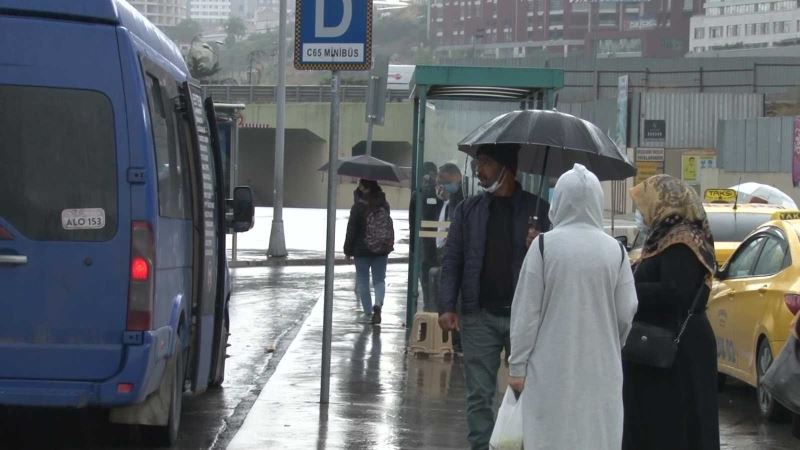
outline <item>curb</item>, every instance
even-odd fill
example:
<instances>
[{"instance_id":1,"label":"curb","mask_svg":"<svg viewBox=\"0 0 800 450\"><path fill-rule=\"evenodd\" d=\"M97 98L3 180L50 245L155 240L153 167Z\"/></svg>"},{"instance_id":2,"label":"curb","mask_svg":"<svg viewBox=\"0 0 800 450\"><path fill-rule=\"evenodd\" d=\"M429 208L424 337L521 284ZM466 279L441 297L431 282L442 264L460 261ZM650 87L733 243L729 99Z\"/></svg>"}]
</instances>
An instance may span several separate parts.
<instances>
[{"instance_id":1,"label":"curb","mask_svg":"<svg viewBox=\"0 0 800 450\"><path fill-rule=\"evenodd\" d=\"M229 268L269 267L281 267L304 266L324 266L327 261L323 258L295 259L280 258L269 258L262 260L240 260L234 261L228 260ZM406 264L410 261L408 257L388 258L388 264ZM351 265L354 263L341 259L336 259L333 263L337 266Z\"/></svg>"}]
</instances>

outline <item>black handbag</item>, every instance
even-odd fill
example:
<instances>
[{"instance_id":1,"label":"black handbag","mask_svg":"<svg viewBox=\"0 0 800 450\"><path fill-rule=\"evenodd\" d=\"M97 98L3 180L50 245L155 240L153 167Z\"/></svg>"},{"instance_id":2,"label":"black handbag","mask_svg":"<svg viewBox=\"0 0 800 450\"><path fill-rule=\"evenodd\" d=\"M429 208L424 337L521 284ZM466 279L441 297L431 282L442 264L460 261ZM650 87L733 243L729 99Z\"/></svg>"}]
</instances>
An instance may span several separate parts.
<instances>
[{"instance_id":1,"label":"black handbag","mask_svg":"<svg viewBox=\"0 0 800 450\"><path fill-rule=\"evenodd\" d=\"M706 290L703 284L698 291L677 335L674 330L640 321L634 321L632 327L622 351L622 359L627 362L663 369L669 368L673 365L681 338L690 320L694 315L697 304Z\"/></svg>"},{"instance_id":2,"label":"black handbag","mask_svg":"<svg viewBox=\"0 0 800 450\"><path fill-rule=\"evenodd\" d=\"M800 345L796 337L791 335L779 355L770 366L761 381L764 387L775 400L791 411L796 414L800 414Z\"/></svg>"}]
</instances>

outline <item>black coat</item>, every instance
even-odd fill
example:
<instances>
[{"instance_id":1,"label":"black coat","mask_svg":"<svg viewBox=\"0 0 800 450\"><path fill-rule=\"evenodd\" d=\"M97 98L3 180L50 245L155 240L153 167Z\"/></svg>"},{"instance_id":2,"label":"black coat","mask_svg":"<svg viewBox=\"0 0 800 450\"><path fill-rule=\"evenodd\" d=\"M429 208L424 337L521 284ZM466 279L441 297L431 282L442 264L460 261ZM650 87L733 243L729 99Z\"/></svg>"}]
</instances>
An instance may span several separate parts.
<instances>
[{"instance_id":1,"label":"black coat","mask_svg":"<svg viewBox=\"0 0 800 450\"><path fill-rule=\"evenodd\" d=\"M383 254L375 254L368 249L365 242L366 230L366 220L369 209L368 204L366 199L359 199L353 205L350 212L344 246L344 253L348 256L359 257L384 256L389 253ZM378 199L375 203L375 207L383 207L390 211L390 207L383 192L377 192Z\"/></svg>"},{"instance_id":2,"label":"black coat","mask_svg":"<svg viewBox=\"0 0 800 450\"><path fill-rule=\"evenodd\" d=\"M690 320L680 343L675 363L670 369L656 369L627 362L623 363L624 375L624 425L623 450L716 450L720 449L717 390L717 361L715 336L705 313L708 289L703 283L708 271L686 245L674 245L658 255L643 261L635 272L636 289L639 302L637 313L634 320L669 327L676 331L690 307L699 289L704 289L704 294L694 316Z\"/></svg>"}]
</instances>

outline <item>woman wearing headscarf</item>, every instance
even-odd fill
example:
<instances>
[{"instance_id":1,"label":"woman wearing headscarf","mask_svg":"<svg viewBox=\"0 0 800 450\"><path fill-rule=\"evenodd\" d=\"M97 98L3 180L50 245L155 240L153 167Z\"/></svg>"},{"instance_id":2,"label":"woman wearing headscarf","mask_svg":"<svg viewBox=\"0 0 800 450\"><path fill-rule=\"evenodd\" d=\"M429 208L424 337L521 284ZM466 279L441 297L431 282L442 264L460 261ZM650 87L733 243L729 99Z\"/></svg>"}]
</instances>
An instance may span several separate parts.
<instances>
[{"instance_id":1,"label":"woman wearing headscarf","mask_svg":"<svg viewBox=\"0 0 800 450\"><path fill-rule=\"evenodd\" d=\"M634 321L671 330L677 334L685 321L686 327L679 343L673 364L667 368L659 368L624 360L624 391L625 421L623 450L715 450L720 448L717 391L717 361L715 337L705 312L712 275L716 270L713 241L705 212L700 199L693 189L680 180L667 175L656 175L631 189L631 196L641 216L641 221L647 235L640 260L635 263L634 274L639 305ZM694 304L693 316L686 320Z\"/></svg>"},{"instance_id":2,"label":"woman wearing headscarf","mask_svg":"<svg viewBox=\"0 0 800 450\"><path fill-rule=\"evenodd\" d=\"M603 192L596 176L577 163L574 168L563 175L556 184L549 215L554 228L536 238L530 247L522 268L511 311L510 387L520 393L520 405L523 409L524 449L529 449L619 450L622 442L623 422L621 348L630 329L637 303L632 273L625 250L618 242L603 231Z\"/></svg>"}]
</instances>

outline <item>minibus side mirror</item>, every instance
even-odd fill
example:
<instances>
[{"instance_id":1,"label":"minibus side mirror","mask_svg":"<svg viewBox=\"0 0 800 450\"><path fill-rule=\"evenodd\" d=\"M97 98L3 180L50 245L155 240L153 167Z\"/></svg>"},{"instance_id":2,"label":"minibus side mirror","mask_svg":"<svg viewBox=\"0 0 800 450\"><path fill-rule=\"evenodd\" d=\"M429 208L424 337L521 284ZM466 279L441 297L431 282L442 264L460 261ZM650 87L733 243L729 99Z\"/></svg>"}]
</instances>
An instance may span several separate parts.
<instances>
[{"instance_id":1,"label":"minibus side mirror","mask_svg":"<svg viewBox=\"0 0 800 450\"><path fill-rule=\"evenodd\" d=\"M228 213L226 215L226 227L231 231L239 233L248 231L253 228L255 211L253 195L251 188L247 186L239 186L234 188L233 198L227 200Z\"/></svg>"}]
</instances>

